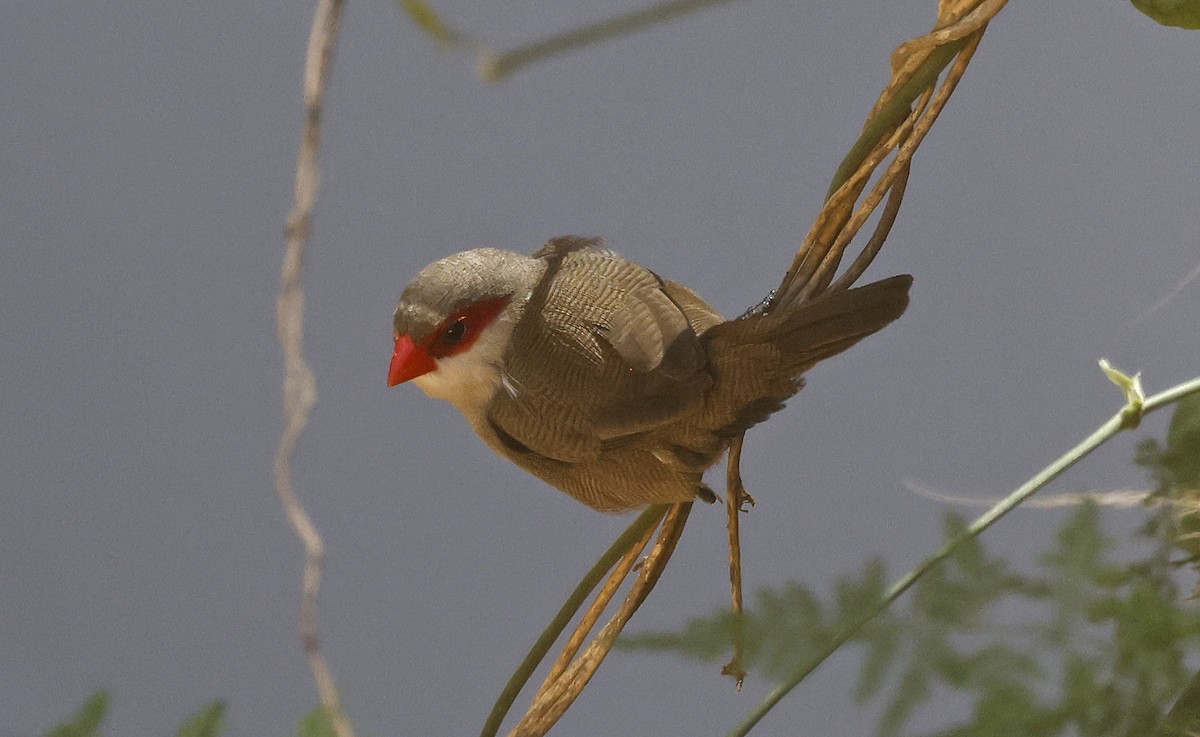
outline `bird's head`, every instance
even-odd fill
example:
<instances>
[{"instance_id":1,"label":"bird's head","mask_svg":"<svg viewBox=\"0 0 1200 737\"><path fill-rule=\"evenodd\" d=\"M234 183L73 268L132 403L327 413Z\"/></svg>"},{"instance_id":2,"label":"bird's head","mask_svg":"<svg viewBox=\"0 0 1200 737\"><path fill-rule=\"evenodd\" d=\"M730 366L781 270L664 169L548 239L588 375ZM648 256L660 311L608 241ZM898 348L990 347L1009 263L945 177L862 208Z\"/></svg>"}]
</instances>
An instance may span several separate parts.
<instances>
[{"instance_id":1,"label":"bird's head","mask_svg":"<svg viewBox=\"0 0 1200 737\"><path fill-rule=\"evenodd\" d=\"M499 383L512 330L529 297L530 291L545 267L545 261L490 247L453 254L426 267L405 289L394 314L394 350L388 374L389 387L412 380L430 396L449 400L465 412L486 402Z\"/></svg>"}]
</instances>

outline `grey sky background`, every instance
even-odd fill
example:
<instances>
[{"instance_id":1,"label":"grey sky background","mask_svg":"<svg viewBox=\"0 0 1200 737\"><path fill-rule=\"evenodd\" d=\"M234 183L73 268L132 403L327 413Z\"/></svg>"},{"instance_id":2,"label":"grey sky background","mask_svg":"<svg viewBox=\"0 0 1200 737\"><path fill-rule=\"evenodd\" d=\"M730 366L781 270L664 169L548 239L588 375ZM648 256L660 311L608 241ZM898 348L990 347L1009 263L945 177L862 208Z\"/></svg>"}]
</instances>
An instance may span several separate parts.
<instances>
[{"instance_id":1,"label":"grey sky background","mask_svg":"<svg viewBox=\"0 0 1200 737\"><path fill-rule=\"evenodd\" d=\"M164 735L208 699L228 699L230 735L286 735L316 701L295 630L302 555L274 497L269 468L281 421L274 301L301 118L300 77L310 3L132 3L8 3L0 13L0 523L0 735L39 734L102 686L114 696L109 735ZM363 736L475 734L508 674L582 572L631 519L593 512L490 454L453 409L409 387L385 389L392 306L404 284L425 264L453 251L490 244L529 252L555 234L604 235L613 249L695 289L728 315L742 311L775 284L815 214L832 173L883 83L892 47L929 28L933 2L792 3L745 0L535 67L494 88L476 81L469 59L442 55L388 2L350 4L326 115L323 181L308 269L308 347L320 398L296 461L296 482L329 547L320 630L351 714ZM937 544L944 508L904 489L905 477L957 494L995 496L1010 489L1109 417L1121 400L1094 365L1101 355L1143 375L1150 392L1198 374L1200 287L1194 283L1156 311L1146 312L1200 264L1200 45L1195 34L1158 27L1122 2L1013 3L990 29L965 80L917 157L904 210L870 277L914 273L913 305L899 323L810 374L808 389L749 439L744 472L759 505L743 523L748 589L799 579L819 588L879 552L896 575ZM753 673L741 695L711 666L616 653L553 734L724 734L771 686ZM630 630L673 627L728 600L722 510L697 508L673 564ZM875 715L848 698L858 658L840 653L758 727L758 736L868 733ZM445 17L505 48L639 3L440 2ZM1162 434L1164 414L1068 475L1059 490L1144 484L1129 462L1135 438ZM1046 545L1063 512L1018 511L986 536L992 545L1021 557Z\"/></svg>"}]
</instances>

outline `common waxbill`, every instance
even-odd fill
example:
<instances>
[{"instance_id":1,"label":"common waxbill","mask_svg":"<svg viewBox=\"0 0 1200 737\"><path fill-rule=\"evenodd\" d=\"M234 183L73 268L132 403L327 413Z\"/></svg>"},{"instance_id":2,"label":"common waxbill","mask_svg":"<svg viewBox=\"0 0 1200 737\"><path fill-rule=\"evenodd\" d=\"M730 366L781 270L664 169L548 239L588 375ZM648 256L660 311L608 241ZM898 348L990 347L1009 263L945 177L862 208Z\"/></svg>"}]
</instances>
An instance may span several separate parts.
<instances>
[{"instance_id":1,"label":"common waxbill","mask_svg":"<svg viewBox=\"0 0 1200 737\"><path fill-rule=\"evenodd\" d=\"M487 247L454 254L426 267L404 291L394 314L394 349L387 385L413 381L429 396L452 402L493 451L596 510L619 511L647 504L716 499L701 478L738 434L769 416L804 385L801 375L816 363L839 353L898 318L906 309L912 277L904 275L805 301L772 305L769 311L726 321L691 290L605 250L598 239L563 237L551 240L531 256Z\"/></svg>"}]
</instances>

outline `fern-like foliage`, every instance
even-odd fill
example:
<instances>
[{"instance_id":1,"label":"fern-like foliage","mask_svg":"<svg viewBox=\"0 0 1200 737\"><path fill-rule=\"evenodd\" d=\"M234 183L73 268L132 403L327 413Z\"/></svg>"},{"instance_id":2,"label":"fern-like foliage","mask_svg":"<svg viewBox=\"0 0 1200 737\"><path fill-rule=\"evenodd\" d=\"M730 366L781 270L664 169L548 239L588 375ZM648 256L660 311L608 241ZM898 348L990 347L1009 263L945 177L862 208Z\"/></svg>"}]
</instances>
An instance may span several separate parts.
<instances>
[{"instance_id":1,"label":"fern-like foliage","mask_svg":"<svg viewBox=\"0 0 1200 737\"><path fill-rule=\"evenodd\" d=\"M108 710L109 702L109 695L104 691L98 691L87 699L78 709L70 719L54 727L46 733L46 737L102 737L101 727Z\"/></svg>"},{"instance_id":2,"label":"fern-like foliage","mask_svg":"<svg viewBox=\"0 0 1200 737\"><path fill-rule=\"evenodd\" d=\"M1118 545L1103 532L1097 508L1084 504L1065 521L1032 572L1018 572L974 538L916 583L908 595L861 630L850 643L861 648L862 661L855 697L859 702L883 700L879 737L902 735L915 712L939 690L949 689L969 697L969 715L929 737L1193 737L1200 733L1200 674L1188 671L1200 655L1200 611L1178 586L1176 572L1188 563L1200 568L1200 394L1180 401L1164 442L1144 440L1135 461L1149 470L1156 483L1136 545ZM890 577L883 560L873 557L857 572L839 578L825 597L795 581L758 592L744 617L746 662L760 675L779 680L813 657L885 595ZM732 641L732 614L719 611L687 623L678 631L626 635L618 644L623 649L662 652L715 663L727 657ZM45 732L45 737L101 737L110 697L103 690L88 698L70 719ZM176 732L178 737L217 737L224 733L225 704L213 701L186 720ZM298 737L332 737L334 730L326 712L318 706L298 723ZM965 521L953 514L946 517L946 536L962 533Z\"/></svg>"},{"instance_id":3,"label":"fern-like foliage","mask_svg":"<svg viewBox=\"0 0 1200 737\"><path fill-rule=\"evenodd\" d=\"M45 737L103 737L102 727L110 704L110 697L106 691L98 691L87 699L69 720L54 727L45 733ZM224 720L226 705L220 701L212 701L184 721L176 731L176 737L218 737L224 733Z\"/></svg>"},{"instance_id":4,"label":"fern-like foliage","mask_svg":"<svg viewBox=\"0 0 1200 737\"><path fill-rule=\"evenodd\" d=\"M1200 493L1200 397L1178 406L1165 446L1149 441L1141 445L1138 462L1152 469L1159 483L1154 497L1171 503L1147 506L1148 522L1133 545L1118 545L1104 533L1097 508L1083 504L1066 519L1032 571L1017 571L974 539L921 579L907 596L869 624L852 641L862 652L856 698L861 702L883 700L879 736L903 735L914 714L938 692L953 691L968 697L970 714L930 737L1054 737L1145 737L1158 727L1161 737L1186 734L1170 725L1188 716L1186 703L1200 705L1200 677L1186 690L1192 675L1186 666L1200 655L1200 612L1178 587L1172 551L1200 553ZM777 681L822 650L835 634L852 625L868 605L881 599L890 578L882 561L872 558L857 572L840 578L825 596L796 581L758 592L744 617L747 665L755 672ZM628 635L619 643L623 649L661 652L715 663L726 657L732 640L732 617L726 610L687 622L680 631ZM962 532L964 521L953 513L945 519L947 537Z\"/></svg>"}]
</instances>

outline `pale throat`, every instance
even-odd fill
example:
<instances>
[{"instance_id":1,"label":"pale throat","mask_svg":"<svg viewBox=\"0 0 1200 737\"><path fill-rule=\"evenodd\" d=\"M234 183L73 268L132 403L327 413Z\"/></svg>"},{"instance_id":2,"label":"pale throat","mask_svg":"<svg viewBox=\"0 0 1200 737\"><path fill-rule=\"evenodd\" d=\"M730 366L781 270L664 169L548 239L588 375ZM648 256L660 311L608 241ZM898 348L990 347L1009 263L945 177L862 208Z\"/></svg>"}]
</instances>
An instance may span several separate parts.
<instances>
[{"instance_id":1,"label":"pale throat","mask_svg":"<svg viewBox=\"0 0 1200 737\"><path fill-rule=\"evenodd\" d=\"M502 376L501 365L512 327L507 321L499 321L485 329L473 346L462 354L437 359L437 369L411 380L430 398L440 399L450 402L474 425L484 421L486 407L501 383Z\"/></svg>"}]
</instances>

